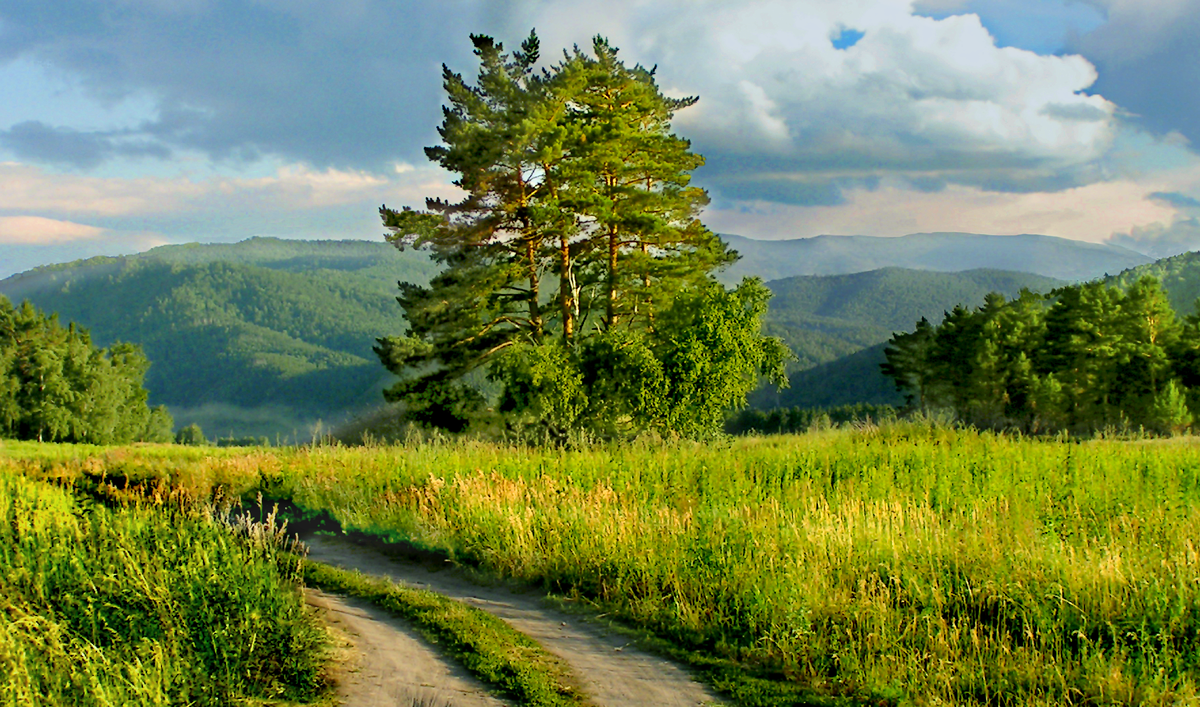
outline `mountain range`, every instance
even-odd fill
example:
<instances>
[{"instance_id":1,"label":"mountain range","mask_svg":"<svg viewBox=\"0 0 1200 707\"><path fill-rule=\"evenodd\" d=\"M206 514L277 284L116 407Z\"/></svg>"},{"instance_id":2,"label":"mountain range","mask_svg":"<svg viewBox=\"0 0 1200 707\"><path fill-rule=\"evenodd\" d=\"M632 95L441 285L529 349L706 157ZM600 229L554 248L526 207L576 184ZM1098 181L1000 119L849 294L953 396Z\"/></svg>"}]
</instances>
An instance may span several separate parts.
<instances>
[{"instance_id":1,"label":"mountain range","mask_svg":"<svg viewBox=\"0 0 1200 707\"><path fill-rule=\"evenodd\" d=\"M1135 251L1112 245L1090 243L1055 237L1031 234L1004 236L957 233L918 233L901 237L829 236L773 241L762 241L731 235L721 237L742 255L742 259L723 274L724 281L736 282L746 275L756 275L768 281L801 275L831 275L857 273L888 267L947 272L955 272L983 268L1031 273L1066 281L1082 281L1119 273L1127 269L1152 262L1151 258Z\"/></svg>"},{"instance_id":2,"label":"mountain range","mask_svg":"<svg viewBox=\"0 0 1200 707\"><path fill-rule=\"evenodd\" d=\"M238 243L165 246L132 256L96 258L37 268L0 281L0 293L15 301L27 298L41 308L87 327L100 346L119 340L140 343L152 363L146 382L152 404L166 404L180 426L196 422L210 435L305 439L318 424L331 425L381 402L380 390L391 380L370 350L376 337L404 331L402 313L395 299L397 281L427 282L436 268L424 252L399 251L380 241L306 241L256 238ZM1129 251L1044 237L920 234L903 238L825 237L772 243L727 237L744 259L721 276L729 282L748 274L765 278L775 295L764 327L785 339L800 358L791 368L792 388L779 395L760 390L753 400L759 406L826 405L859 400L885 402L897 399L878 371L883 342L895 332L909 329L922 316L935 320L954 304L978 305L989 290L1014 295L1023 287L1044 292L1065 281L1121 270L1124 262L1149 260ZM1200 264L1181 256L1152 265L1173 279L1172 292L1200 291ZM952 267L959 254L966 265L1013 263L1031 247L1041 261L1058 259L1052 274ZM837 274L774 277L798 269ZM898 241L915 244L912 253L896 246Z\"/></svg>"}]
</instances>

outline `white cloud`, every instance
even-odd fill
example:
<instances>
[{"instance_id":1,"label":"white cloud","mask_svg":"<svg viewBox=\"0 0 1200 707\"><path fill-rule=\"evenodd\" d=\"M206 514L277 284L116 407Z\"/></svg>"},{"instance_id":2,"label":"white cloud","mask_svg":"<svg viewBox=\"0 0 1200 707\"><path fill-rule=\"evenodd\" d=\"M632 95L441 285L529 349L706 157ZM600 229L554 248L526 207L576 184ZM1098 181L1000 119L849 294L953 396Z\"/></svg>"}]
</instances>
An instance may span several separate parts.
<instances>
[{"instance_id":1,"label":"white cloud","mask_svg":"<svg viewBox=\"0 0 1200 707\"><path fill-rule=\"evenodd\" d=\"M0 217L0 244L15 245L54 244L95 239L101 236L106 231L97 227L66 221L33 216Z\"/></svg>"},{"instance_id":2,"label":"white cloud","mask_svg":"<svg viewBox=\"0 0 1200 707\"><path fill-rule=\"evenodd\" d=\"M716 231L768 239L810 237L823 234L847 235L899 236L911 233L948 231L1004 235L1034 233L1094 242L1106 241L1114 232L1129 232L1138 227L1173 222L1178 209L1148 195L1148 184L1132 181L1116 181L1089 185L1053 193L999 193L968 186L952 186L937 192L918 192L894 184L874 190L858 189L847 194L847 203L837 206L791 206L761 202L744 204L735 209L711 210L705 215L705 223Z\"/></svg>"},{"instance_id":3,"label":"white cloud","mask_svg":"<svg viewBox=\"0 0 1200 707\"><path fill-rule=\"evenodd\" d=\"M196 182L184 176L161 178L109 178L51 172L35 166L12 162L0 163L0 210L18 215L87 215L97 217L126 217L236 212L241 211L276 211L283 212L317 210L362 203L366 209L383 201L399 204L421 204L426 196L452 196L457 192L443 172L430 168L410 170L389 178L365 172L330 169L317 170L297 165L283 166L270 176L258 178L237 178L219 177Z\"/></svg>"},{"instance_id":4,"label":"white cloud","mask_svg":"<svg viewBox=\"0 0 1200 707\"><path fill-rule=\"evenodd\" d=\"M734 4L712 0L618 0L605 4L607 17L599 19L579 10L580 3L527 3L529 21L536 16L547 47L577 41L597 31L610 34L628 59L660 64L659 80L675 94L700 94L700 104L679 114L676 123L708 153L768 161L774 170L814 173L843 170L849 165L895 173L951 175L961 168L987 171L987 161L1060 169L1088 162L1103 154L1113 138L1115 107L1103 98L1081 93L1097 79L1094 67L1080 56L1045 56L1012 47L999 48L977 16L969 14L937 19L914 15L912 0L751 0ZM848 49L835 49L832 41L844 28L864 32L862 39Z\"/></svg>"}]
</instances>

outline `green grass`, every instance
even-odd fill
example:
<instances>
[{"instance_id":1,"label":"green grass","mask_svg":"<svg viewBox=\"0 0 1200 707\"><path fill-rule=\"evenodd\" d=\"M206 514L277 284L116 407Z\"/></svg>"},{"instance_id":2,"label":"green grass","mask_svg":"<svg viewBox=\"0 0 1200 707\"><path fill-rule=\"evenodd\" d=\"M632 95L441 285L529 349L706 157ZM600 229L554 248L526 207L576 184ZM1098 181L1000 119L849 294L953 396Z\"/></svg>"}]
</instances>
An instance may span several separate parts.
<instances>
[{"instance_id":1,"label":"green grass","mask_svg":"<svg viewBox=\"0 0 1200 707\"><path fill-rule=\"evenodd\" d=\"M1200 447L1194 439L1072 442L1024 439L898 422L884 427L700 444L632 445L565 452L467 443L367 449L315 447L152 463L150 458L171 458L171 450L54 451L58 461L42 461L24 446L29 472L95 481L111 464L135 487L140 472L153 469L162 481L209 493L218 480L228 494L264 492L334 516L345 528L409 541L485 569L577 598L653 635L709 674L745 705L823 700L924 705L1191 704L1200 700Z\"/></svg>"},{"instance_id":2,"label":"green grass","mask_svg":"<svg viewBox=\"0 0 1200 707\"><path fill-rule=\"evenodd\" d=\"M363 598L410 622L428 639L478 678L518 704L530 707L569 707L589 704L573 685L567 667L531 639L489 613L435 593L411 588L311 561L304 561L304 578L307 583L324 590Z\"/></svg>"},{"instance_id":3,"label":"green grass","mask_svg":"<svg viewBox=\"0 0 1200 707\"><path fill-rule=\"evenodd\" d=\"M13 474L12 464L0 459L0 705L205 705L310 703L323 700L329 690L322 673L327 641L325 632L306 610L298 590L299 566L278 551L281 539L272 527L246 522L230 523L212 511L167 499L156 507L115 509L80 501L64 490Z\"/></svg>"}]
</instances>

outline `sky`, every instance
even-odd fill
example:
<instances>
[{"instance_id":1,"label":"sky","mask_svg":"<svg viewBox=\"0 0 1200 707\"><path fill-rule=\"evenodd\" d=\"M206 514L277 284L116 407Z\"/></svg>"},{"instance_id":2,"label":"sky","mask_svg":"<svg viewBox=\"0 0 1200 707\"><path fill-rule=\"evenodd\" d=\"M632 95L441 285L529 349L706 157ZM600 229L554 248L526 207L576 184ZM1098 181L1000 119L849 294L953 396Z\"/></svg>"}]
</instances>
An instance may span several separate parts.
<instances>
[{"instance_id":1,"label":"sky","mask_svg":"<svg viewBox=\"0 0 1200 707\"><path fill-rule=\"evenodd\" d=\"M184 242L231 242L255 236L383 240L377 206L420 206L428 196L453 197L452 177L424 159L423 147L437 143L442 101L441 65L471 77L476 69L468 34L488 33L512 48L536 28L547 61L599 34L607 37L627 63L656 66L658 83L669 96L699 96L699 103L677 114L673 126L707 161L694 178L713 198L702 218L712 230L765 239L839 235L897 236L915 232L1034 233L1118 245L1160 258L1200 246L1200 0L546 0L0 0L0 277L42 264Z\"/></svg>"}]
</instances>

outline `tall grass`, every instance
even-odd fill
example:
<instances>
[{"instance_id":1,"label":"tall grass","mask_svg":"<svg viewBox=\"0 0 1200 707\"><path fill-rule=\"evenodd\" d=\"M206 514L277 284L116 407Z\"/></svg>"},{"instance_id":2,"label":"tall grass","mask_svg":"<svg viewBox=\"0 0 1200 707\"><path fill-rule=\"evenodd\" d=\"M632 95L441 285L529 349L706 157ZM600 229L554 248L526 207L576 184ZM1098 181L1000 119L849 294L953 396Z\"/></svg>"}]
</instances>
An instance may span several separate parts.
<instances>
[{"instance_id":1,"label":"tall grass","mask_svg":"<svg viewBox=\"0 0 1200 707\"><path fill-rule=\"evenodd\" d=\"M311 509L326 509L347 527L408 539L512 576L597 602L608 610L701 653L729 658L822 694L917 704L1184 704L1200 702L1200 447L1192 441L1035 441L899 422L879 428L703 444L637 445L565 452L471 444L369 449L314 448L260 455L238 475L230 474L228 457L179 465L177 474L235 478ZM44 466L42 474L83 463L62 461Z\"/></svg>"},{"instance_id":2,"label":"tall grass","mask_svg":"<svg viewBox=\"0 0 1200 707\"><path fill-rule=\"evenodd\" d=\"M313 700L322 696L326 685L321 673L326 641L323 630L306 611L297 589L300 564L281 552L278 531L262 524L224 521L209 509L171 501L154 507L115 510L79 501L64 490L13 475L10 463L0 462L0 705L218 705Z\"/></svg>"}]
</instances>

